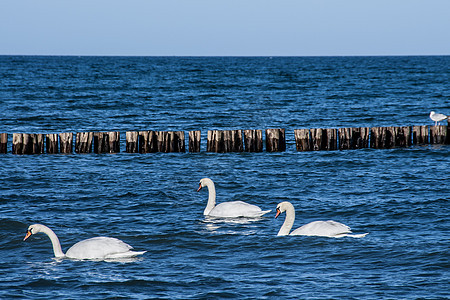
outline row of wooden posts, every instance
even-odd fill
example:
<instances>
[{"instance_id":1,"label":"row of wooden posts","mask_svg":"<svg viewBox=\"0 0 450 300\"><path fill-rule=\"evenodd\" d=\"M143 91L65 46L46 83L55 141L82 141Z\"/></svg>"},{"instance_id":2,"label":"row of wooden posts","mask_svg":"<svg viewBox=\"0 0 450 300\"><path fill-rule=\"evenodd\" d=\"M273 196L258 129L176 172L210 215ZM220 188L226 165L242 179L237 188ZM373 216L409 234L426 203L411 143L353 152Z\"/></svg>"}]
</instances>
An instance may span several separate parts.
<instances>
[{"instance_id":1,"label":"row of wooden posts","mask_svg":"<svg viewBox=\"0 0 450 300\"><path fill-rule=\"evenodd\" d=\"M340 150L368 148L385 149L423 144L450 144L449 126L423 126L342 128L338 129L334 128L298 129L294 130L295 141L297 151ZM186 152L184 131L135 131L126 133L126 153ZM207 137L207 152L225 153L230 152L263 152L263 130L209 130ZM12 154L73 153L74 133L49 134L35 134L13 133ZM77 132L75 136L75 153L120 153L120 132ZM265 129L265 152L281 152L286 150L285 129ZM189 152L201 152L201 131L189 131L189 139L188 146ZM7 153L8 133L0 133L0 153Z\"/></svg>"}]
</instances>

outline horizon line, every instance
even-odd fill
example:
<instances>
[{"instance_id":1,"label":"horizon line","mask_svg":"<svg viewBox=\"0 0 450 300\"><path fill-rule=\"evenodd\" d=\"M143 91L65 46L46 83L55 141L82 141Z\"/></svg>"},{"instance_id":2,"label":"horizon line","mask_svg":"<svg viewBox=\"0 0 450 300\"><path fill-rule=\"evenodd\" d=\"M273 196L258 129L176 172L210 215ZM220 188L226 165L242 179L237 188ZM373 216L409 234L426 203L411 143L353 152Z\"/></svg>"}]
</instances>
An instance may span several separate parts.
<instances>
[{"instance_id":1,"label":"horizon line","mask_svg":"<svg viewBox=\"0 0 450 300\"><path fill-rule=\"evenodd\" d=\"M0 54L0 56L18 56L41 57L194 57L198 58L205 57L249 57L247 58L256 57L266 58L281 57L413 57L436 56L450 56L450 54L351 54L345 55L341 54L329 55L152 55L118 54Z\"/></svg>"}]
</instances>

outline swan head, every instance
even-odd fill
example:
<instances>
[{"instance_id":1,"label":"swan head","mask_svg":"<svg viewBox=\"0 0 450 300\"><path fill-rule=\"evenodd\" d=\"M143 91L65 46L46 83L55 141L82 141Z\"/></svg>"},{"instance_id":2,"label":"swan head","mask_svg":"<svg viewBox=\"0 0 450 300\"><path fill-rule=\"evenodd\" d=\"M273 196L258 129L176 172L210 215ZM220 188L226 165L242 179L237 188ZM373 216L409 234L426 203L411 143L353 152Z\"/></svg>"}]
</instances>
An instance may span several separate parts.
<instances>
[{"instance_id":1,"label":"swan head","mask_svg":"<svg viewBox=\"0 0 450 300\"><path fill-rule=\"evenodd\" d=\"M293 209L293 205L290 202L286 201L278 204L276 210L276 214L275 218L277 218L280 214L284 212L288 209L291 208Z\"/></svg>"},{"instance_id":2,"label":"swan head","mask_svg":"<svg viewBox=\"0 0 450 300\"><path fill-rule=\"evenodd\" d=\"M199 185L199 189L198 187L197 192L199 192L203 187L207 186L212 183L213 183L211 179L208 178L204 178L200 180Z\"/></svg>"},{"instance_id":3,"label":"swan head","mask_svg":"<svg viewBox=\"0 0 450 300\"><path fill-rule=\"evenodd\" d=\"M23 240L24 241L30 237L31 235L39 233L42 229L42 225L38 224L34 224L29 226L26 234Z\"/></svg>"}]
</instances>

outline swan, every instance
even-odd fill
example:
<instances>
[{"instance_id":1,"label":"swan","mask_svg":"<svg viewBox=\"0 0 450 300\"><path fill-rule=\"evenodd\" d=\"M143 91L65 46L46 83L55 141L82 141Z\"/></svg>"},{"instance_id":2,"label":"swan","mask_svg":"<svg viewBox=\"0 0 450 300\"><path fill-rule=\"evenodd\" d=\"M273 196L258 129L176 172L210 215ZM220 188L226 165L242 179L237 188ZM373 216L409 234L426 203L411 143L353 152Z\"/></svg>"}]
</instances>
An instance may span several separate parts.
<instances>
[{"instance_id":1,"label":"swan","mask_svg":"<svg viewBox=\"0 0 450 300\"><path fill-rule=\"evenodd\" d=\"M47 226L40 224L34 224L29 226L26 235L23 240L23 241L27 240L30 236L41 232L47 235L52 243L54 254L56 258L88 259L107 259L128 258L143 254L147 251L131 251L133 247L118 239L107 237L96 237L80 241L67 250L66 254L63 253L60 242L56 234Z\"/></svg>"},{"instance_id":2,"label":"swan","mask_svg":"<svg viewBox=\"0 0 450 300\"><path fill-rule=\"evenodd\" d=\"M204 178L200 180L199 187L197 191L198 193L205 186L208 188L209 194L208 202L203 214L206 216L229 218L238 217L247 217L254 218L259 217L271 211L272 210L262 211L257 205L252 205L242 201L234 201L221 203L216 206L216 195L214 182L208 178Z\"/></svg>"},{"instance_id":3,"label":"swan","mask_svg":"<svg viewBox=\"0 0 450 300\"><path fill-rule=\"evenodd\" d=\"M361 238L367 235L369 233L359 234L352 234L351 228L346 225L332 220L326 221L315 221L304 225L300 227L289 233L294 223L295 217L295 210L293 205L289 202L285 201L278 204L276 210L277 212L275 218L276 218L282 213L286 211L286 217L284 222L282 226L277 235L279 236L292 235L318 236L329 237L341 237L348 236L357 238Z\"/></svg>"},{"instance_id":4,"label":"swan","mask_svg":"<svg viewBox=\"0 0 450 300\"><path fill-rule=\"evenodd\" d=\"M430 119L435 122L435 126L437 126L439 122L440 122L446 119L448 117L445 115L440 113L436 113L433 111L431 111L430 114Z\"/></svg>"}]
</instances>

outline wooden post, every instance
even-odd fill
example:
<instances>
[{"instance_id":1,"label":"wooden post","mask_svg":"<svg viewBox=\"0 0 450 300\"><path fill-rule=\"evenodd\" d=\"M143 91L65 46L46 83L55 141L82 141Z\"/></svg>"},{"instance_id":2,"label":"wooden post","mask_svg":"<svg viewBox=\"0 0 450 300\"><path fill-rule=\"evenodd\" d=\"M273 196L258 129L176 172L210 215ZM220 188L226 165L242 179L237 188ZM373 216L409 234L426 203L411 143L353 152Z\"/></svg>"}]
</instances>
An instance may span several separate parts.
<instances>
[{"instance_id":1,"label":"wooden post","mask_svg":"<svg viewBox=\"0 0 450 300\"><path fill-rule=\"evenodd\" d=\"M337 148L337 130L335 129L324 129L319 128L315 129L311 129L311 134L312 140L313 150L317 151L318 150L336 150Z\"/></svg>"},{"instance_id":2,"label":"wooden post","mask_svg":"<svg viewBox=\"0 0 450 300\"><path fill-rule=\"evenodd\" d=\"M230 130L229 132L231 144L230 147L232 152L243 152L243 145L242 130Z\"/></svg>"},{"instance_id":3,"label":"wooden post","mask_svg":"<svg viewBox=\"0 0 450 300\"><path fill-rule=\"evenodd\" d=\"M311 139L311 134L309 129L296 129L295 131L294 129L294 133L296 144L296 150L299 151L309 151L313 150Z\"/></svg>"},{"instance_id":4,"label":"wooden post","mask_svg":"<svg viewBox=\"0 0 450 300\"><path fill-rule=\"evenodd\" d=\"M224 142L223 131L215 130L208 130L207 141L207 152L212 152L221 153L225 152L224 148Z\"/></svg>"},{"instance_id":5,"label":"wooden post","mask_svg":"<svg viewBox=\"0 0 450 300\"><path fill-rule=\"evenodd\" d=\"M207 152L217 152L216 150L218 147L218 140L217 136L218 132L217 130L208 130L207 139Z\"/></svg>"},{"instance_id":6,"label":"wooden post","mask_svg":"<svg viewBox=\"0 0 450 300\"><path fill-rule=\"evenodd\" d=\"M208 130L207 141L207 152L219 152L220 145L219 144L220 141L218 135L219 135L219 131L217 130Z\"/></svg>"},{"instance_id":7,"label":"wooden post","mask_svg":"<svg viewBox=\"0 0 450 300\"><path fill-rule=\"evenodd\" d=\"M449 144L447 133L448 133L447 126L443 125L439 125L437 126L431 126L430 129L430 144Z\"/></svg>"},{"instance_id":8,"label":"wooden post","mask_svg":"<svg viewBox=\"0 0 450 300\"><path fill-rule=\"evenodd\" d=\"M353 140L353 132L352 128L341 128L338 130L339 142L339 149L341 150L345 150L354 149Z\"/></svg>"},{"instance_id":9,"label":"wooden post","mask_svg":"<svg viewBox=\"0 0 450 300\"><path fill-rule=\"evenodd\" d=\"M368 148L369 146L370 127L361 127L359 128L353 128L352 131L352 137L354 148L355 149Z\"/></svg>"},{"instance_id":10,"label":"wooden post","mask_svg":"<svg viewBox=\"0 0 450 300\"><path fill-rule=\"evenodd\" d=\"M201 150L201 131L189 131L189 152L200 152Z\"/></svg>"},{"instance_id":11,"label":"wooden post","mask_svg":"<svg viewBox=\"0 0 450 300\"><path fill-rule=\"evenodd\" d=\"M354 149L369 148L369 134L370 130L366 127L362 127L360 128L340 128L338 132L339 132L339 149L342 150Z\"/></svg>"},{"instance_id":12,"label":"wooden post","mask_svg":"<svg viewBox=\"0 0 450 300\"><path fill-rule=\"evenodd\" d=\"M138 137L139 133L137 132L126 132L126 152L129 153L138 153L139 151Z\"/></svg>"},{"instance_id":13,"label":"wooden post","mask_svg":"<svg viewBox=\"0 0 450 300\"><path fill-rule=\"evenodd\" d=\"M45 153L45 135L43 134L34 134L32 135L33 143L33 154L41 154Z\"/></svg>"},{"instance_id":14,"label":"wooden post","mask_svg":"<svg viewBox=\"0 0 450 300\"><path fill-rule=\"evenodd\" d=\"M323 132L324 130L320 128L314 128L312 129L311 130L311 134L313 149L314 151L323 150L326 148L326 133ZM324 137L325 135L325 139Z\"/></svg>"},{"instance_id":15,"label":"wooden post","mask_svg":"<svg viewBox=\"0 0 450 300\"><path fill-rule=\"evenodd\" d=\"M107 153L109 152L109 136L107 132L95 132L93 136L94 138L94 153L98 154Z\"/></svg>"},{"instance_id":16,"label":"wooden post","mask_svg":"<svg viewBox=\"0 0 450 300\"><path fill-rule=\"evenodd\" d=\"M157 152L157 143L156 132L154 131L140 131L138 136L139 152L140 153L153 153Z\"/></svg>"},{"instance_id":17,"label":"wooden post","mask_svg":"<svg viewBox=\"0 0 450 300\"><path fill-rule=\"evenodd\" d=\"M336 150L338 149L337 140L337 129L333 128L327 128L326 130L327 142L327 146L326 150Z\"/></svg>"},{"instance_id":18,"label":"wooden post","mask_svg":"<svg viewBox=\"0 0 450 300\"><path fill-rule=\"evenodd\" d=\"M311 132L311 137L313 149L315 151L322 150L324 147L325 146L321 143L323 142L322 135L323 135L322 130L321 128L314 128L310 130Z\"/></svg>"},{"instance_id":19,"label":"wooden post","mask_svg":"<svg viewBox=\"0 0 450 300\"><path fill-rule=\"evenodd\" d=\"M46 153L51 154L56 154L59 152L58 145L58 134L47 134L46 137Z\"/></svg>"},{"instance_id":20,"label":"wooden post","mask_svg":"<svg viewBox=\"0 0 450 300\"><path fill-rule=\"evenodd\" d=\"M185 141L185 132L183 131L176 131L174 132L173 133L174 137L172 141L172 152L178 152L182 153L186 152Z\"/></svg>"},{"instance_id":21,"label":"wooden post","mask_svg":"<svg viewBox=\"0 0 450 300\"><path fill-rule=\"evenodd\" d=\"M32 134L23 134L23 143L22 154L32 154L33 152L33 147L34 149L33 143L33 139L31 135Z\"/></svg>"},{"instance_id":22,"label":"wooden post","mask_svg":"<svg viewBox=\"0 0 450 300\"><path fill-rule=\"evenodd\" d=\"M412 133L413 131L413 142L412 142L414 145L427 144L429 143L429 126L413 126Z\"/></svg>"},{"instance_id":23,"label":"wooden post","mask_svg":"<svg viewBox=\"0 0 450 300\"><path fill-rule=\"evenodd\" d=\"M23 134L24 138L23 153L24 154L33 154L34 148L33 142L33 138L32 134Z\"/></svg>"},{"instance_id":24,"label":"wooden post","mask_svg":"<svg viewBox=\"0 0 450 300\"><path fill-rule=\"evenodd\" d=\"M0 153L5 154L7 153L7 148L8 134L6 133L0 133Z\"/></svg>"},{"instance_id":25,"label":"wooden post","mask_svg":"<svg viewBox=\"0 0 450 300\"><path fill-rule=\"evenodd\" d=\"M169 148L171 136L168 131L158 131L156 132L157 146L157 152L161 152L165 153L169 152Z\"/></svg>"},{"instance_id":26,"label":"wooden post","mask_svg":"<svg viewBox=\"0 0 450 300\"><path fill-rule=\"evenodd\" d=\"M371 147L379 149L387 149L395 147L407 147L411 145L411 128L407 126L405 127L376 127L371 129Z\"/></svg>"},{"instance_id":27,"label":"wooden post","mask_svg":"<svg viewBox=\"0 0 450 300\"><path fill-rule=\"evenodd\" d=\"M208 130L207 151L210 152L223 153L234 152L242 152L243 150L242 130Z\"/></svg>"},{"instance_id":28,"label":"wooden post","mask_svg":"<svg viewBox=\"0 0 450 300\"><path fill-rule=\"evenodd\" d=\"M139 153L148 153L148 147L147 147L149 136L149 132L151 131L142 131L138 132L138 145Z\"/></svg>"},{"instance_id":29,"label":"wooden post","mask_svg":"<svg viewBox=\"0 0 450 300\"><path fill-rule=\"evenodd\" d=\"M392 148L394 144L393 141L392 132L391 128L385 127L374 127L372 128L371 129L371 148L380 149L385 149Z\"/></svg>"},{"instance_id":30,"label":"wooden post","mask_svg":"<svg viewBox=\"0 0 450 300\"><path fill-rule=\"evenodd\" d=\"M263 145L262 130L244 130L244 146L245 152L262 152L263 150Z\"/></svg>"},{"instance_id":31,"label":"wooden post","mask_svg":"<svg viewBox=\"0 0 450 300\"><path fill-rule=\"evenodd\" d=\"M185 142L184 131L156 131L157 147L157 152L169 153L174 152L185 152Z\"/></svg>"},{"instance_id":32,"label":"wooden post","mask_svg":"<svg viewBox=\"0 0 450 300\"><path fill-rule=\"evenodd\" d=\"M12 154L39 154L44 153L44 134L33 134L17 133L13 133L13 147Z\"/></svg>"},{"instance_id":33,"label":"wooden post","mask_svg":"<svg viewBox=\"0 0 450 300\"><path fill-rule=\"evenodd\" d=\"M285 129L266 129L265 134L266 132L266 151L269 152L281 152L286 150L285 131Z\"/></svg>"},{"instance_id":34,"label":"wooden post","mask_svg":"<svg viewBox=\"0 0 450 300\"><path fill-rule=\"evenodd\" d=\"M384 137L385 133L384 134L385 128L383 127L372 127L371 129L371 133L370 144L371 148L380 149L378 148L383 148L384 143L383 142Z\"/></svg>"},{"instance_id":35,"label":"wooden post","mask_svg":"<svg viewBox=\"0 0 450 300\"><path fill-rule=\"evenodd\" d=\"M76 135L75 152L78 153L92 153L93 138L94 134L93 132L77 132Z\"/></svg>"},{"instance_id":36,"label":"wooden post","mask_svg":"<svg viewBox=\"0 0 450 300\"><path fill-rule=\"evenodd\" d=\"M69 132L71 133L61 133L59 134L60 144L60 153L67 154L71 154L73 149L73 133Z\"/></svg>"},{"instance_id":37,"label":"wooden post","mask_svg":"<svg viewBox=\"0 0 450 300\"><path fill-rule=\"evenodd\" d=\"M163 131L158 131L156 132L157 142L157 152L168 152L168 144L170 144L170 139L169 132Z\"/></svg>"},{"instance_id":38,"label":"wooden post","mask_svg":"<svg viewBox=\"0 0 450 300\"><path fill-rule=\"evenodd\" d=\"M120 152L120 132L97 132L93 134L94 140L94 153L116 153Z\"/></svg>"},{"instance_id":39,"label":"wooden post","mask_svg":"<svg viewBox=\"0 0 450 300\"><path fill-rule=\"evenodd\" d=\"M23 154L23 134L21 133L13 133L12 154Z\"/></svg>"},{"instance_id":40,"label":"wooden post","mask_svg":"<svg viewBox=\"0 0 450 300\"><path fill-rule=\"evenodd\" d=\"M119 153L120 151L120 132L109 132L107 133L109 140L109 153Z\"/></svg>"},{"instance_id":41,"label":"wooden post","mask_svg":"<svg viewBox=\"0 0 450 300\"><path fill-rule=\"evenodd\" d=\"M207 152L225 153L224 139L224 136L223 131L215 130L210 130L208 131L207 140Z\"/></svg>"},{"instance_id":42,"label":"wooden post","mask_svg":"<svg viewBox=\"0 0 450 300\"><path fill-rule=\"evenodd\" d=\"M411 145L411 127L409 126L405 126L401 127L393 127L392 130L393 134L393 139L394 147L410 147Z\"/></svg>"}]
</instances>

